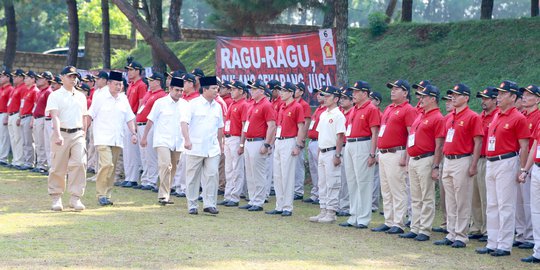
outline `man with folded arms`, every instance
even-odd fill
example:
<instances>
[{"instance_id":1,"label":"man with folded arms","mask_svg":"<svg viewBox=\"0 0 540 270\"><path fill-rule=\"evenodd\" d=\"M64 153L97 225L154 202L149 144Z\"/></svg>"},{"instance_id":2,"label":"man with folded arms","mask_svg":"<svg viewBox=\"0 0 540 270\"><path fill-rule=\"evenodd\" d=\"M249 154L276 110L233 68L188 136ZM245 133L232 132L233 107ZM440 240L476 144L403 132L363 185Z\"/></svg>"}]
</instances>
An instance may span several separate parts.
<instances>
[{"instance_id":1,"label":"man with folded arms","mask_svg":"<svg viewBox=\"0 0 540 270\"><path fill-rule=\"evenodd\" d=\"M519 171L529 173L525 168L527 159L530 134L525 116L520 113L515 106L515 102L521 94L516 83L509 81L503 81L498 88L497 102L500 110L495 116L488 130L488 142L486 154L487 163L486 168L486 180L487 206L486 210L488 241L486 247L475 250L480 254L489 254L496 257L510 255L512 247L515 229L515 217L517 189L522 180L518 178Z\"/></svg>"},{"instance_id":2,"label":"man with folded arms","mask_svg":"<svg viewBox=\"0 0 540 270\"><path fill-rule=\"evenodd\" d=\"M440 94L438 88L432 85L427 85L415 92L420 96L420 104L421 112L413 123L411 127L407 145L407 150L409 157L408 170L411 192L412 208L411 231L407 233L398 235L399 237L414 239L418 241L426 241L430 239L432 225L435 215L435 182L439 177L439 166L442 156L442 148L445 134L444 125L444 119L438 107L438 102Z\"/></svg>"},{"instance_id":3,"label":"man with folded arms","mask_svg":"<svg viewBox=\"0 0 540 270\"><path fill-rule=\"evenodd\" d=\"M446 134L445 142L443 147L444 161L444 167L442 175L442 180L445 193L447 220L447 227L448 233L445 239L433 242L436 245L442 245L451 246L454 248L464 248L468 240L468 234L471 212L472 189L473 185L471 179L477 172L477 165L480 153L483 133L481 120L480 116L469 108L468 104L470 97L470 88L462 83L454 85L453 89L447 91L447 94L452 95L452 102L454 109L447 119L445 124Z\"/></svg>"}]
</instances>

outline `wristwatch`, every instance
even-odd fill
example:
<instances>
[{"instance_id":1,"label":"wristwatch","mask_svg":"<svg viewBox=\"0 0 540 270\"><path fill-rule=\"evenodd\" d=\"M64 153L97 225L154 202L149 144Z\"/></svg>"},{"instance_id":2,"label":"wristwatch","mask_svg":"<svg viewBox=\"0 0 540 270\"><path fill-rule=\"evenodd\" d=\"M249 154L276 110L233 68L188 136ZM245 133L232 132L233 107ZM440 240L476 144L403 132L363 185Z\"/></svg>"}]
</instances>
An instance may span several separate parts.
<instances>
[{"instance_id":1,"label":"wristwatch","mask_svg":"<svg viewBox=\"0 0 540 270\"><path fill-rule=\"evenodd\" d=\"M244 146L244 144L240 144L239 147L243 148Z\"/></svg>"},{"instance_id":2,"label":"wristwatch","mask_svg":"<svg viewBox=\"0 0 540 270\"><path fill-rule=\"evenodd\" d=\"M377 156L375 154L371 154L370 152L369 156L370 158L374 158Z\"/></svg>"},{"instance_id":3,"label":"wristwatch","mask_svg":"<svg viewBox=\"0 0 540 270\"><path fill-rule=\"evenodd\" d=\"M341 158L343 156L340 152L340 154L335 154L334 156L337 158Z\"/></svg>"},{"instance_id":4,"label":"wristwatch","mask_svg":"<svg viewBox=\"0 0 540 270\"><path fill-rule=\"evenodd\" d=\"M268 149L272 148L271 147L271 145L267 143L264 143L264 146Z\"/></svg>"}]
</instances>

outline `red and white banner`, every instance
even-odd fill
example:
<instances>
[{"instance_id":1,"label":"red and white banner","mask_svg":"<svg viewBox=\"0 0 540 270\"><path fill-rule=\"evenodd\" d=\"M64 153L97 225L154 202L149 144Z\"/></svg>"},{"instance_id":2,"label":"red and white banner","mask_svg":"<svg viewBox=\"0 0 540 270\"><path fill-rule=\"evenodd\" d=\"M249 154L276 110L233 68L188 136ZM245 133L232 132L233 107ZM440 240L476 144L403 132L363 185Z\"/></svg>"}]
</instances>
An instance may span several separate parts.
<instances>
[{"instance_id":1,"label":"red and white banner","mask_svg":"<svg viewBox=\"0 0 540 270\"><path fill-rule=\"evenodd\" d=\"M216 54L216 75L223 80L238 80L244 82L260 79L266 82L273 79L280 81L281 83L288 82L296 83L303 82L311 93L313 88L318 88L325 85L333 85L336 80L336 69L335 40L331 29L322 29L317 32L312 32L282 35L251 37L217 37Z\"/></svg>"}]
</instances>

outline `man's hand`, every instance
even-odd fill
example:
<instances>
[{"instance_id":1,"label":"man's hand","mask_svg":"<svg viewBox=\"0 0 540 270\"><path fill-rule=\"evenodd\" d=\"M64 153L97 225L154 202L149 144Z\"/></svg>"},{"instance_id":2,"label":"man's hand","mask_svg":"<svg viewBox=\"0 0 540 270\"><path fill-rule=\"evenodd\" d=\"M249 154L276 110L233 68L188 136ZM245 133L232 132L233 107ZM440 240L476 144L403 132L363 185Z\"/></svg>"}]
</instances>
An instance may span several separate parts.
<instances>
[{"instance_id":1,"label":"man's hand","mask_svg":"<svg viewBox=\"0 0 540 270\"><path fill-rule=\"evenodd\" d=\"M137 144L137 138L136 134L132 134L131 139L132 144Z\"/></svg>"},{"instance_id":2,"label":"man's hand","mask_svg":"<svg viewBox=\"0 0 540 270\"><path fill-rule=\"evenodd\" d=\"M372 156L368 157L368 167L369 167L373 166L376 162L376 161L375 157L370 157Z\"/></svg>"},{"instance_id":3,"label":"man's hand","mask_svg":"<svg viewBox=\"0 0 540 270\"><path fill-rule=\"evenodd\" d=\"M528 173L524 171L523 171L518 175L517 182L522 184L526 182L526 179L528 175Z\"/></svg>"},{"instance_id":4,"label":"man's hand","mask_svg":"<svg viewBox=\"0 0 540 270\"><path fill-rule=\"evenodd\" d=\"M191 150L192 148L192 144L190 140L186 140L184 143L184 148L187 150Z\"/></svg>"},{"instance_id":5,"label":"man's hand","mask_svg":"<svg viewBox=\"0 0 540 270\"><path fill-rule=\"evenodd\" d=\"M16 126L20 126L21 120L21 118L18 118L16 121Z\"/></svg>"},{"instance_id":6,"label":"man's hand","mask_svg":"<svg viewBox=\"0 0 540 270\"><path fill-rule=\"evenodd\" d=\"M433 181L437 181L439 178L439 168L433 168L432 171L431 176Z\"/></svg>"},{"instance_id":7,"label":"man's hand","mask_svg":"<svg viewBox=\"0 0 540 270\"><path fill-rule=\"evenodd\" d=\"M64 144L64 139L60 134L55 141L55 144L61 146Z\"/></svg>"},{"instance_id":8,"label":"man's hand","mask_svg":"<svg viewBox=\"0 0 540 270\"><path fill-rule=\"evenodd\" d=\"M294 147L293 151L292 152L292 156L296 156L300 154L300 149L298 147Z\"/></svg>"},{"instance_id":9,"label":"man's hand","mask_svg":"<svg viewBox=\"0 0 540 270\"><path fill-rule=\"evenodd\" d=\"M468 170L469 176L471 177L477 174L477 167L478 166L471 164Z\"/></svg>"},{"instance_id":10,"label":"man's hand","mask_svg":"<svg viewBox=\"0 0 540 270\"><path fill-rule=\"evenodd\" d=\"M147 146L147 140L146 136L143 136L141 139L140 144L142 148L143 146L143 148Z\"/></svg>"},{"instance_id":11,"label":"man's hand","mask_svg":"<svg viewBox=\"0 0 540 270\"><path fill-rule=\"evenodd\" d=\"M333 163L335 167L338 167L341 163L341 158L334 156L333 159Z\"/></svg>"},{"instance_id":12,"label":"man's hand","mask_svg":"<svg viewBox=\"0 0 540 270\"><path fill-rule=\"evenodd\" d=\"M237 153L239 156L243 154L244 152L244 147L239 147L237 151Z\"/></svg>"}]
</instances>

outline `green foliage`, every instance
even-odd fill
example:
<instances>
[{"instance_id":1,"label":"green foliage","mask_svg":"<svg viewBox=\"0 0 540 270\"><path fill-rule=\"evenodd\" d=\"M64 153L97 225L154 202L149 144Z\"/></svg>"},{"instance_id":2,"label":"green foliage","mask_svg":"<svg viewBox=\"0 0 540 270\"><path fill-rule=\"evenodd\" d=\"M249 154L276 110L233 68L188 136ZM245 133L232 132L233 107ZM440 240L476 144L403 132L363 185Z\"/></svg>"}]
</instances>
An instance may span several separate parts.
<instances>
[{"instance_id":1,"label":"green foliage","mask_svg":"<svg viewBox=\"0 0 540 270\"><path fill-rule=\"evenodd\" d=\"M369 24L370 31L372 36L375 37L379 36L383 34L387 31L388 27L388 22L387 24L386 20L388 17L385 13L379 12L376 12L372 13L368 16Z\"/></svg>"}]
</instances>

